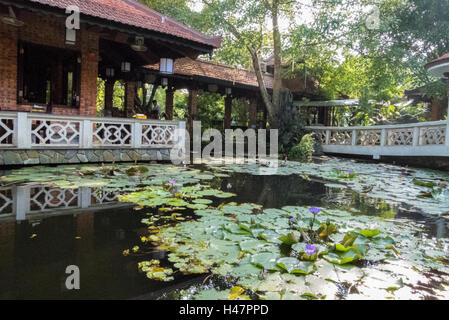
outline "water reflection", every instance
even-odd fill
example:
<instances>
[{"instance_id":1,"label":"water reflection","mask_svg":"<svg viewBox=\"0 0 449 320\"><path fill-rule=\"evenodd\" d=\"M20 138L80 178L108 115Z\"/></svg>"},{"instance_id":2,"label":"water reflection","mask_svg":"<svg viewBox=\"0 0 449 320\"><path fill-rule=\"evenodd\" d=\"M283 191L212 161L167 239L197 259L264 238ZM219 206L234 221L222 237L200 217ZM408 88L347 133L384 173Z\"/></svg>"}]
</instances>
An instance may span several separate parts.
<instances>
[{"instance_id":1,"label":"water reflection","mask_svg":"<svg viewBox=\"0 0 449 320\"><path fill-rule=\"evenodd\" d=\"M83 187L75 189L64 189L51 187L43 185L26 185L24 186L13 186L0 188L0 218L5 217L13 217L18 221L26 220L31 216L38 214L49 214L54 213L59 214L76 209L94 209L106 206L112 207L117 206L124 206L120 203L116 199L117 191L104 188L95 188Z\"/></svg>"},{"instance_id":2,"label":"water reflection","mask_svg":"<svg viewBox=\"0 0 449 320\"><path fill-rule=\"evenodd\" d=\"M137 271L137 263L141 261L166 258L165 252L155 252L142 256L124 258L121 252L139 243L141 236L147 235L147 228L140 220L152 211L133 211L132 206L117 202L117 191L106 188L59 189L43 185L21 185L0 188L0 299L80 299L120 299L141 296L156 298L169 289L166 283L151 281ZM354 192L349 189L333 187L318 179L306 180L298 176L256 176L241 174L232 174L230 178L218 178L211 182L214 187L238 194L235 198L226 200L240 203L251 202L260 204L267 208L280 208L287 205L310 206L348 210L357 215L380 216L386 218L410 218L424 221L427 233L433 236L444 237L448 235L447 222L440 218L429 219L407 204L391 205L382 200ZM81 268L81 291L68 291L64 290L65 268L73 263ZM171 285L182 286L197 278L181 277Z\"/></svg>"},{"instance_id":3,"label":"water reflection","mask_svg":"<svg viewBox=\"0 0 449 320\"><path fill-rule=\"evenodd\" d=\"M405 218L423 222L425 230L430 236L441 238L449 236L449 225L447 219L425 215L417 209L405 203L398 205L389 204L385 200L372 197L367 194L358 193L348 188L330 185L325 181L315 178L305 179L297 175L285 176L258 176L239 173L221 181L221 187L225 190L238 194L238 196L232 200L238 203L251 202L263 205L266 208L280 208L284 206L312 206L333 209L347 210L355 215L378 216L387 219L401 219Z\"/></svg>"}]
</instances>

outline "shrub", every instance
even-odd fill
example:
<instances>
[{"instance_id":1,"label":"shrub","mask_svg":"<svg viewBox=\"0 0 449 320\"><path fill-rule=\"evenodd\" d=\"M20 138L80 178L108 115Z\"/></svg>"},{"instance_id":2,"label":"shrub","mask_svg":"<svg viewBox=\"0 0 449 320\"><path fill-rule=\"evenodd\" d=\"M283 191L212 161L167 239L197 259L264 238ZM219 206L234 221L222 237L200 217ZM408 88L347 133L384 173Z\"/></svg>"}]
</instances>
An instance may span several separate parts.
<instances>
[{"instance_id":1,"label":"shrub","mask_svg":"<svg viewBox=\"0 0 449 320\"><path fill-rule=\"evenodd\" d=\"M313 137L313 133L311 134L304 135L300 143L296 145L292 148L291 149L289 153L289 159L292 160L303 162L311 162L312 160L312 156L315 150L314 151L314 146L315 142Z\"/></svg>"}]
</instances>

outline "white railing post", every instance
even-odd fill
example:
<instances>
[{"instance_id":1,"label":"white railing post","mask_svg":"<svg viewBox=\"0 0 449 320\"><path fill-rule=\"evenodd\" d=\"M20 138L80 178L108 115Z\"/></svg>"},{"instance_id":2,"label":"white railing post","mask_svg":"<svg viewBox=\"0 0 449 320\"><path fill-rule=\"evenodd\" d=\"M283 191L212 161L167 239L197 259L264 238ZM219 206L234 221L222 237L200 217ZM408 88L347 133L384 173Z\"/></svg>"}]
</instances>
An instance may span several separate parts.
<instances>
[{"instance_id":1,"label":"white railing post","mask_svg":"<svg viewBox=\"0 0 449 320\"><path fill-rule=\"evenodd\" d=\"M31 121L32 120L28 119L28 114L23 112L18 112L17 114L17 118L14 129L15 134L13 135L17 138L16 142L17 148L22 149L30 149L31 147Z\"/></svg>"},{"instance_id":2,"label":"white railing post","mask_svg":"<svg viewBox=\"0 0 449 320\"><path fill-rule=\"evenodd\" d=\"M89 208L91 205L91 188L89 187L80 187L78 190L78 207L85 209L85 208Z\"/></svg>"},{"instance_id":3,"label":"white railing post","mask_svg":"<svg viewBox=\"0 0 449 320\"><path fill-rule=\"evenodd\" d=\"M142 144L142 136L143 132L142 129L142 125L141 123L136 121L136 122L133 123L132 128L132 144L133 148L141 148Z\"/></svg>"},{"instance_id":4,"label":"white railing post","mask_svg":"<svg viewBox=\"0 0 449 320\"><path fill-rule=\"evenodd\" d=\"M383 147L387 145L387 131L386 129L382 129L381 132L381 142L380 140L381 147Z\"/></svg>"},{"instance_id":5,"label":"white railing post","mask_svg":"<svg viewBox=\"0 0 449 320\"><path fill-rule=\"evenodd\" d=\"M28 186L18 186L13 189L13 210L16 216L16 220L18 221L22 221L26 220L26 215L30 210L30 187Z\"/></svg>"},{"instance_id":6,"label":"white railing post","mask_svg":"<svg viewBox=\"0 0 449 320\"><path fill-rule=\"evenodd\" d=\"M448 115L447 119L446 130L445 145L449 147L449 109L448 111Z\"/></svg>"},{"instance_id":7,"label":"white railing post","mask_svg":"<svg viewBox=\"0 0 449 320\"><path fill-rule=\"evenodd\" d=\"M356 146L357 142L357 130L352 130L352 146Z\"/></svg>"},{"instance_id":8,"label":"white railing post","mask_svg":"<svg viewBox=\"0 0 449 320\"><path fill-rule=\"evenodd\" d=\"M83 120L82 124L80 142L80 147L83 148L92 148L93 144L93 125L92 121L88 120Z\"/></svg>"},{"instance_id":9,"label":"white railing post","mask_svg":"<svg viewBox=\"0 0 449 320\"><path fill-rule=\"evenodd\" d=\"M420 128L418 127L414 127L413 130L413 147L419 146L420 144Z\"/></svg>"},{"instance_id":10,"label":"white railing post","mask_svg":"<svg viewBox=\"0 0 449 320\"><path fill-rule=\"evenodd\" d=\"M330 143L331 134L331 130L326 130L326 132L325 145L329 145Z\"/></svg>"}]
</instances>

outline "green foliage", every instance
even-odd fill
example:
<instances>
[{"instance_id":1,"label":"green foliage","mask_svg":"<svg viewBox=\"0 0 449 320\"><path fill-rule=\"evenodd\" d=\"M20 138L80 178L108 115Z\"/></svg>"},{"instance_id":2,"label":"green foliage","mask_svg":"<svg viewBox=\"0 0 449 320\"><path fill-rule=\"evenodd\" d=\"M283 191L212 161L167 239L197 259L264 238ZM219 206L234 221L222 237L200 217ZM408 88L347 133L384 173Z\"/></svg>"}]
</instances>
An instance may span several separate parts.
<instances>
[{"instance_id":1,"label":"green foliage","mask_svg":"<svg viewBox=\"0 0 449 320\"><path fill-rule=\"evenodd\" d=\"M301 140L301 142L292 148L291 149L289 153L289 158L290 160L294 160L302 162L311 162L312 160L312 156L314 152L314 147L315 141L313 137L313 134L306 134Z\"/></svg>"}]
</instances>

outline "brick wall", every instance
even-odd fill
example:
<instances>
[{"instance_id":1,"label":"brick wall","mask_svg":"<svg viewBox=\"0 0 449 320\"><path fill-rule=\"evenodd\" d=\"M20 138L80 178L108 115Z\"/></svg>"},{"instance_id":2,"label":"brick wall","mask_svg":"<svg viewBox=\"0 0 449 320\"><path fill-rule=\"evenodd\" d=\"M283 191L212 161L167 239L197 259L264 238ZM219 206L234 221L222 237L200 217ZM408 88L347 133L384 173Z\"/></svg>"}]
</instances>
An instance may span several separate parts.
<instances>
[{"instance_id":1,"label":"brick wall","mask_svg":"<svg viewBox=\"0 0 449 320\"><path fill-rule=\"evenodd\" d=\"M96 112L97 82L99 54L99 38L98 34L87 30L86 25L81 25L81 30L77 31L77 45L65 45L65 18L39 14L23 10L15 9L15 13L19 19L25 22L25 26L17 28L0 23L0 110L12 110L25 111L30 110L31 106L26 104L20 105L17 104L17 83L18 41L22 41L49 46L79 51L81 55L81 79L80 108L53 107L54 114L72 115L87 115L94 116ZM0 12L7 12L4 6L0 5Z\"/></svg>"}]
</instances>

